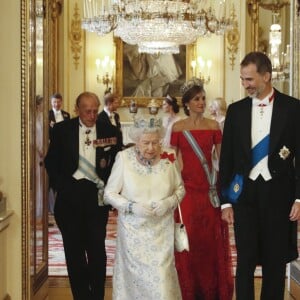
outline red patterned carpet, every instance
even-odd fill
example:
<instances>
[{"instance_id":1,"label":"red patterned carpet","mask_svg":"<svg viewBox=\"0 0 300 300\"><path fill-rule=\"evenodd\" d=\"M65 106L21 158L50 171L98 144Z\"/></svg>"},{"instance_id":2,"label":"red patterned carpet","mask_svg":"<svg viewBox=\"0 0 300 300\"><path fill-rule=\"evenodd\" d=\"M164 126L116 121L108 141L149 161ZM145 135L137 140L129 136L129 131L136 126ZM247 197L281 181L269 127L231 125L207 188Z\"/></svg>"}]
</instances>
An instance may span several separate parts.
<instances>
[{"instance_id":1,"label":"red patterned carpet","mask_svg":"<svg viewBox=\"0 0 300 300\"><path fill-rule=\"evenodd\" d=\"M49 256L48 260L49 266L49 276L67 276L67 271L65 263L65 259L63 247L62 238L59 230L56 225L50 227L48 232L49 244ZM105 243L106 244L107 262L107 276L112 276L112 271L114 260L115 245L116 243L115 239L116 237L116 216L110 213L110 215L107 227L107 235ZM52 217L51 222L55 223Z\"/></svg>"},{"instance_id":2,"label":"red patterned carpet","mask_svg":"<svg viewBox=\"0 0 300 300\"><path fill-rule=\"evenodd\" d=\"M55 226L49 228L49 276L67 276L67 272L65 264L65 258L62 244L62 240L61 235L59 229ZM110 214L109 220L107 228L106 248L107 254L107 276L112 276L113 271L114 255L116 243L115 241L116 235L116 216ZM236 257L236 252L233 234L233 230L230 228L230 244L232 256L234 271L235 273ZM257 276L261 275L259 271L256 275Z\"/></svg>"},{"instance_id":3,"label":"red patterned carpet","mask_svg":"<svg viewBox=\"0 0 300 300\"><path fill-rule=\"evenodd\" d=\"M61 235L57 227L53 226L54 227L49 227L49 276L67 276L67 272L65 264L65 260L63 248ZM116 237L116 216L110 213L107 229L106 247L107 255L107 276L112 276L113 271L114 255L116 243L115 239ZM233 230L230 226L230 243L231 251L234 273L235 275L236 261L236 251ZM261 277L261 268L257 266L255 273L255 277ZM299 252L300 254L300 225L298 225L299 229L298 238Z\"/></svg>"}]
</instances>

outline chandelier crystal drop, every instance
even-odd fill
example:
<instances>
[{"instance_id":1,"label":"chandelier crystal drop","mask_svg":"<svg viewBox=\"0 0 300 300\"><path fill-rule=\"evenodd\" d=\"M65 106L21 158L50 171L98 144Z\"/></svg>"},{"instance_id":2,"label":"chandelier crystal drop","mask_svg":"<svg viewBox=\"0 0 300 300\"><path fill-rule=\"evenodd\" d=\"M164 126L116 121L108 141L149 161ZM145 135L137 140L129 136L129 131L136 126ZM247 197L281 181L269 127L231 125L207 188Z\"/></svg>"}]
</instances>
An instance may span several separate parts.
<instances>
[{"instance_id":1,"label":"chandelier crystal drop","mask_svg":"<svg viewBox=\"0 0 300 300\"><path fill-rule=\"evenodd\" d=\"M90 32L95 32L99 35L102 36L113 31L115 35L119 37L125 42L129 44L138 45L139 51L149 53L179 53L179 45L187 45L192 43L199 37L206 37L212 34L220 35L232 28L232 21L229 16L229 1L223 0L214 1L202 0L203 1L195 0L186 1L174 0L83 0L84 13L84 17L82 21L82 28Z\"/></svg>"}]
</instances>

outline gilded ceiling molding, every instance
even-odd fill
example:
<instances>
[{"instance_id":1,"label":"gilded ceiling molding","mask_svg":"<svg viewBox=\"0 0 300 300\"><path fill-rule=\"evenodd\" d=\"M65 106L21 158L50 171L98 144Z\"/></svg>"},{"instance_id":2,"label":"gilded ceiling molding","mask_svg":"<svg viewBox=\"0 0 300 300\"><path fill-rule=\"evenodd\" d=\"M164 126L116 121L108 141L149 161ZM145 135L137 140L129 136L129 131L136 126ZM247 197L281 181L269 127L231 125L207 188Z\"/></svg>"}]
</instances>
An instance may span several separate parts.
<instances>
[{"instance_id":1,"label":"gilded ceiling molding","mask_svg":"<svg viewBox=\"0 0 300 300\"><path fill-rule=\"evenodd\" d=\"M76 70L77 70L79 63L81 51L82 45L81 47L82 37L81 20L78 5L76 1L74 8L74 11L73 18L71 21L71 30L70 34L71 46L71 50L73 54L73 62Z\"/></svg>"},{"instance_id":2,"label":"gilded ceiling molding","mask_svg":"<svg viewBox=\"0 0 300 300\"><path fill-rule=\"evenodd\" d=\"M237 15L236 15L234 6L233 4L231 11L231 18L233 26L233 28L227 32L226 36L227 44L227 49L229 53L230 67L231 65L232 70L234 69L235 61L239 43L240 39L240 33L238 27Z\"/></svg>"},{"instance_id":3,"label":"gilded ceiling molding","mask_svg":"<svg viewBox=\"0 0 300 300\"><path fill-rule=\"evenodd\" d=\"M51 16L52 20L55 20L62 12L62 10L63 0L51 0L50 2L51 12Z\"/></svg>"}]
</instances>

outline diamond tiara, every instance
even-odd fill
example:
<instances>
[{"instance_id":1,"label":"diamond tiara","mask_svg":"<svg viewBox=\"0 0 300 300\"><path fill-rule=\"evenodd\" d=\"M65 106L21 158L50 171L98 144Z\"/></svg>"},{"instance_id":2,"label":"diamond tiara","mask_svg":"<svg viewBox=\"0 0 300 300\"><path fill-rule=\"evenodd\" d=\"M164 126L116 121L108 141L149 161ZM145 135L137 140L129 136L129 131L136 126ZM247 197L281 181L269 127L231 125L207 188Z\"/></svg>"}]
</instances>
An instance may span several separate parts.
<instances>
[{"instance_id":1,"label":"diamond tiara","mask_svg":"<svg viewBox=\"0 0 300 300\"><path fill-rule=\"evenodd\" d=\"M191 79L187 81L181 86L180 90L182 94L186 93L188 90L195 86L199 86L203 88L203 81L201 79L194 77L191 78Z\"/></svg>"}]
</instances>

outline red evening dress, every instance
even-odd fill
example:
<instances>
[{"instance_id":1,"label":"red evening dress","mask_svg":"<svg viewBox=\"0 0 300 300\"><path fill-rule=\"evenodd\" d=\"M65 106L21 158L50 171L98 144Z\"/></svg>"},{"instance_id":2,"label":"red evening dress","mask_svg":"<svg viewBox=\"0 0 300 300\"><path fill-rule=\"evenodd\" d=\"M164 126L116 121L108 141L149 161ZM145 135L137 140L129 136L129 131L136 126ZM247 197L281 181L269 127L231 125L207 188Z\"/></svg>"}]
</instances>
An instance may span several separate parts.
<instances>
[{"instance_id":1,"label":"red evening dress","mask_svg":"<svg viewBox=\"0 0 300 300\"><path fill-rule=\"evenodd\" d=\"M211 205L208 194L209 186L207 177L198 158L188 142L182 132L173 132L171 138L171 145L176 147L182 152L183 165L182 176L186 190L186 194L180 205L183 215L183 219L189 238L190 250L175 254L176 267L178 272L183 300L231 300L233 293L233 274L229 246L228 225L221 220L221 212L220 208L215 208ZM220 130L191 130L190 132L201 148L207 160L211 168L211 154L213 145L221 143L222 135ZM175 217L178 221L178 213L175 211Z\"/></svg>"}]
</instances>

